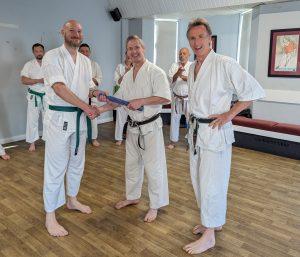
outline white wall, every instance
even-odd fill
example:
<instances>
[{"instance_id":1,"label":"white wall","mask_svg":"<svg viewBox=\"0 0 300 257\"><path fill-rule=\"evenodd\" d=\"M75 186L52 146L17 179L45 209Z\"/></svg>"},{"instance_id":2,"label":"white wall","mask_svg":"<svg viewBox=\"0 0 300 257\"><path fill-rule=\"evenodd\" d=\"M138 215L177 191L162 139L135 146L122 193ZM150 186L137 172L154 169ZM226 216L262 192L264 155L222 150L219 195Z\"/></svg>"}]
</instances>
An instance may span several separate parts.
<instances>
[{"instance_id":1,"label":"white wall","mask_svg":"<svg viewBox=\"0 0 300 257\"><path fill-rule=\"evenodd\" d=\"M1 7L0 10L0 142L7 142L13 139L24 139L26 123L26 88L22 86L19 80L19 74L25 62L33 58L31 51L31 47L33 43L42 41L47 50L60 46L63 42L59 32L62 25L65 21L72 18L79 20L82 24L85 38L84 42L89 43L92 48L92 58L100 64L104 75L103 88L112 92L113 82L113 73L116 66L120 61L121 46L120 42L121 38L121 23L113 21L108 12L109 5L107 0L88 0L84 1L76 0L66 0L62 1L58 0L47 1L27 0L9 0L11 1L0 0ZM102 116L102 119L110 118L111 114L107 113ZM14 26L3 27L1 24L13 24Z\"/></svg>"},{"instance_id":2,"label":"white wall","mask_svg":"<svg viewBox=\"0 0 300 257\"><path fill-rule=\"evenodd\" d=\"M265 100L254 103L253 108L253 117L263 119L296 124L300 124L300 78L268 77L268 67L270 40L270 31L275 29L294 28L300 27L300 1L295 1L291 2L276 4L272 4L255 8L252 22L250 58L249 66L249 70L260 83L266 91L267 97Z\"/></svg>"}]
</instances>

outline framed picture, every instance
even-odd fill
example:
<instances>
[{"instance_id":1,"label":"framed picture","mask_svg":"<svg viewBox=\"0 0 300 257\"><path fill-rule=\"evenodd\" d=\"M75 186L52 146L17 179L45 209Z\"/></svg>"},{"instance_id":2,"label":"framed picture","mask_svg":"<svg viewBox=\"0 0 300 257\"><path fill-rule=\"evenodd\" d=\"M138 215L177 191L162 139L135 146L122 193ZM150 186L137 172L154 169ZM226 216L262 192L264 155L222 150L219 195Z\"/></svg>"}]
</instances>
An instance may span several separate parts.
<instances>
[{"instance_id":1,"label":"framed picture","mask_svg":"<svg viewBox=\"0 0 300 257\"><path fill-rule=\"evenodd\" d=\"M215 53L217 50L217 37L218 36L214 35L212 37L212 48L214 51Z\"/></svg>"},{"instance_id":2,"label":"framed picture","mask_svg":"<svg viewBox=\"0 0 300 257\"><path fill-rule=\"evenodd\" d=\"M299 42L300 38L300 28L295 28L291 29L287 29L271 30L270 43L269 59L268 74L269 77L300 77L300 46Z\"/></svg>"}]
</instances>

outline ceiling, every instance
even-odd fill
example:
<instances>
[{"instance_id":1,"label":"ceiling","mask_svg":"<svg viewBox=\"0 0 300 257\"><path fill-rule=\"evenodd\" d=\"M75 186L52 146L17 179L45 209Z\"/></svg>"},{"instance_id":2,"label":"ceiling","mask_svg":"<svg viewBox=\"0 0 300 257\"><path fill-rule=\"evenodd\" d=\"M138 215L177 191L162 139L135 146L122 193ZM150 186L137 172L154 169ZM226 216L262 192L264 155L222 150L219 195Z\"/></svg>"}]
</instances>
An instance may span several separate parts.
<instances>
[{"instance_id":1,"label":"ceiling","mask_svg":"<svg viewBox=\"0 0 300 257\"><path fill-rule=\"evenodd\" d=\"M258 5L279 2L287 2L280 0L263 0L265 1L257 0L108 0L110 4L110 9L119 8L123 18L142 18L149 17L171 19L176 19L200 16L222 15L229 14L240 13L251 8Z\"/></svg>"}]
</instances>

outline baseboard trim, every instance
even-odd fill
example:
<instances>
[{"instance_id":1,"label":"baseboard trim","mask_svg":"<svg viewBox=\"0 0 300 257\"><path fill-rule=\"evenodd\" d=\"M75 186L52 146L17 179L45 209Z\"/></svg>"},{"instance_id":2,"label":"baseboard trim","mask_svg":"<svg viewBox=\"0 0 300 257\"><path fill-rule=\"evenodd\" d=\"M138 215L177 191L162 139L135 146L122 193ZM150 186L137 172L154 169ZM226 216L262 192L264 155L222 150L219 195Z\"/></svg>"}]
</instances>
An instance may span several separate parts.
<instances>
[{"instance_id":1,"label":"baseboard trim","mask_svg":"<svg viewBox=\"0 0 300 257\"><path fill-rule=\"evenodd\" d=\"M240 147L244 148L263 152L294 159L300 159L300 143L286 140L258 135L241 132L235 131L235 141L234 146Z\"/></svg>"},{"instance_id":2,"label":"baseboard trim","mask_svg":"<svg viewBox=\"0 0 300 257\"><path fill-rule=\"evenodd\" d=\"M5 144L14 142L18 141L25 140L26 136L26 134L23 134L14 136L8 138L0 139L0 144ZM104 118L100 119L97 121L99 125L100 124L105 123L113 121L113 117L106 117L108 118ZM40 136L42 136L42 131L39 132Z\"/></svg>"}]
</instances>

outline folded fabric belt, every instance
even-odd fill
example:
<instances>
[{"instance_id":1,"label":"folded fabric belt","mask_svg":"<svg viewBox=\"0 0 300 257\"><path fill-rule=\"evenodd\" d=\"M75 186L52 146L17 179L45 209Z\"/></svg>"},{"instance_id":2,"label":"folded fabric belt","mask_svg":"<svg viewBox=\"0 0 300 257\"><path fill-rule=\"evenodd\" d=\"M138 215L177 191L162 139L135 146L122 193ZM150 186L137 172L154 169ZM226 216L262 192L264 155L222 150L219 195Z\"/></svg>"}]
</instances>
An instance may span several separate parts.
<instances>
[{"instance_id":1,"label":"folded fabric belt","mask_svg":"<svg viewBox=\"0 0 300 257\"><path fill-rule=\"evenodd\" d=\"M41 93L33 90L29 88L28 91L29 93L35 95L35 107L36 107L38 106L37 101L37 97L38 95L41 99L42 106L44 109L43 102L43 98L45 95L45 93Z\"/></svg>"},{"instance_id":2,"label":"folded fabric belt","mask_svg":"<svg viewBox=\"0 0 300 257\"><path fill-rule=\"evenodd\" d=\"M54 111L65 112L77 112L76 121L76 140L75 155L77 155L78 151L79 143L80 139L79 135L80 129L80 117L83 112L83 110L77 107L71 106L61 106L49 105L49 109ZM91 143L91 121L87 116L86 118L87 124L87 129L88 139Z\"/></svg>"},{"instance_id":3,"label":"folded fabric belt","mask_svg":"<svg viewBox=\"0 0 300 257\"><path fill-rule=\"evenodd\" d=\"M133 121L129 115L128 114L127 122L128 120L128 125L131 127L138 127L139 129L140 135L139 133L138 142L138 146L143 150L145 150L145 145L144 148L141 146L141 131L140 126L143 125L147 124L151 122L152 122L160 117L160 113L159 113L150 118L144 121Z\"/></svg>"},{"instance_id":4,"label":"folded fabric belt","mask_svg":"<svg viewBox=\"0 0 300 257\"><path fill-rule=\"evenodd\" d=\"M182 111L184 110L184 106L186 103L187 102L183 100L189 97L187 96L189 95L182 95L184 96L178 95L173 92L174 97L180 100L181 102ZM175 113L179 114L178 110L177 109L177 105L175 101L174 105L175 103Z\"/></svg>"},{"instance_id":5,"label":"folded fabric belt","mask_svg":"<svg viewBox=\"0 0 300 257\"><path fill-rule=\"evenodd\" d=\"M189 98L188 97L188 95L182 95L184 96L178 95L173 92L173 95L178 98L181 99Z\"/></svg>"},{"instance_id":6,"label":"folded fabric belt","mask_svg":"<svg viewBox=\"0 0 300 257\"><path fill-rule=\"evenodd\" d=\"M192 113L190 116L190 120L192 124L193 123L196 121L196 127L194 128L193 135L193 139L194 155L198 154L197 153L196 146L198 131L199 127L199 123L204 123L208 124L215 120L217 118L199 118L195 117Z\"/></svg>"}]
</instances>

